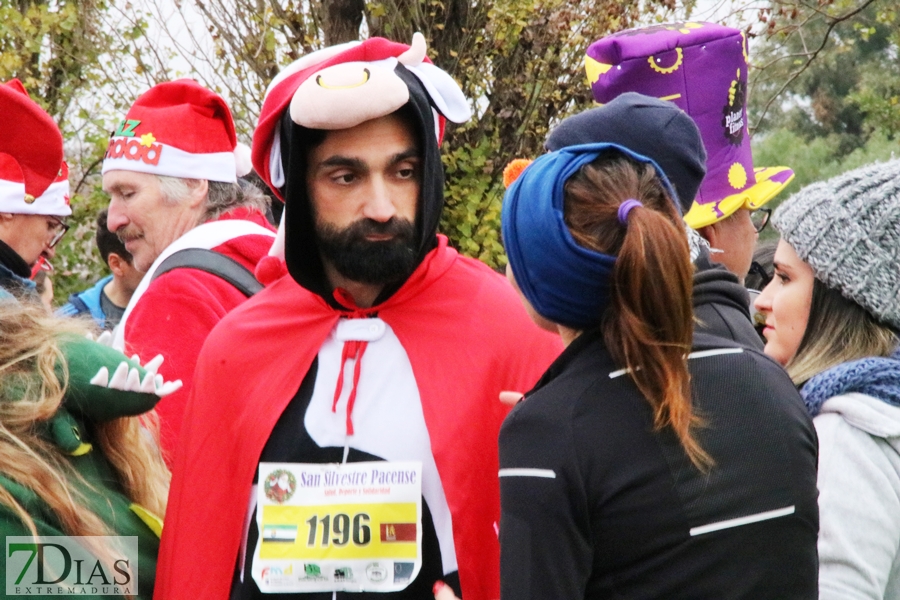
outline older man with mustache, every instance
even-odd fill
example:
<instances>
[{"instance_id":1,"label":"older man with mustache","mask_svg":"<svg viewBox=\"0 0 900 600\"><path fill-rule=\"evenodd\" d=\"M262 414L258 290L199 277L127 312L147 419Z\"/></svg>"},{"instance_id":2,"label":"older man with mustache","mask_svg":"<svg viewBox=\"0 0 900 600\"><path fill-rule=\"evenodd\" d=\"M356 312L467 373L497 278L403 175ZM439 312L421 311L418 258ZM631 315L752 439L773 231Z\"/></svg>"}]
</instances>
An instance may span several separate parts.
<instances>
[{"instance_id":1,"label":"older man with mustache","mask_svg":"<svg viewBox=\"0 0 900 600\"><path fill-rule=\"evenodd\" d=\"M111 137L103 167L103 188L110 196L108 228L118 235L134 258L134 267L147 273L132 298L115 333L116 345L146 361L160 354L165 360L161 370L167 380L181 379L185 387L156 406L160 419L162 445L169 461L180 431L182 416L199 350L214 325L252 293L254 268L271 246L274 235L265 217L266 199L259 190L237 179L249 171L249 149L237 143L231 113L222 98L189 79L159 84L138 97ZM249 287L239 282L248 279Z\"/></svg>"}]
</instances>

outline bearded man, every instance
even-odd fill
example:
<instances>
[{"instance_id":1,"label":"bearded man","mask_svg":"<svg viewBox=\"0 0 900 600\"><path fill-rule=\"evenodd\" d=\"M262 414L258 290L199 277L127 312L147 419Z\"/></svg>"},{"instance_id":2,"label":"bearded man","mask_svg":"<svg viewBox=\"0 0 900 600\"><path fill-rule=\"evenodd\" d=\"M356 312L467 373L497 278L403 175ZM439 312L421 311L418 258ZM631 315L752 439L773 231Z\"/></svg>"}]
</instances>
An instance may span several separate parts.
<instances>
[{"instance_id":1,"label":"bearded man","mask_svg":"<svg viewBox=\"0 0 900 600\"><path fill-rule=\"evenodd\" d=\"M388 599L429 597L437 580L472 598L499 598L497 434L507 409L497 401L500 391L529 389L561 349L558 338L533 326L506 280L480 262L459 256L437 232L443 201L443 171L438 150L445 118L460 123L469 117L468 103L451 77L426 61L424 39L417 33L411 47L378 38L319 51L291 65L270 84L254 139L254 163L259 173L285 201L285 216L273 256L256 270L269 286L217 326L202 351L175 468L162 547L157 597L250 599L268 597L314 598L377 597ZM280 469L293 475L298 485L290 497L267 498L264 482Z\"/></svg>"}]
</instances>

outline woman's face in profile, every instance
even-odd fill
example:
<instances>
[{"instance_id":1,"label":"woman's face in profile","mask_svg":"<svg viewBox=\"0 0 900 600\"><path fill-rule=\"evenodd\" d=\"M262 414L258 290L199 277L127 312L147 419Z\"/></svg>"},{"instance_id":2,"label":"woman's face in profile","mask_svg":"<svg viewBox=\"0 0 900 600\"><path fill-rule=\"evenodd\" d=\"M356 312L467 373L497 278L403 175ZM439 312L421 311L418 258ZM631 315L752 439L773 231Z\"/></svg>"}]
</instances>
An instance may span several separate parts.
<instances>
[{"instance_id":1,"label":"woman's face in profile","mask_svg":"<svg viewBox=\"0 0 900 600\"><path fill-rule=\"evenodd\" d=\"M540 328L553 333L559 333L556 324L545 318L538 313L524 295L515 280L511 266L507 263L506 270L506 276L508 280L517 293L529 316L534 323Z\"/></svg>"},{"instance_id":2,"label":"woman's face in profile","mask_svg":"<svg viewBox=\"0 0 900 600\"><path fill-rule=\"evenodd\" d=\"M796 353L804 336L809 318L813 287L814 275L812 268L798 256L793 248L782 239L777 246L774 258L774 276L755 301L755 308L765 316L765 327L762 334L766 338L765 353L783 366L787 364Z\"/></svg>"}]
</instances>

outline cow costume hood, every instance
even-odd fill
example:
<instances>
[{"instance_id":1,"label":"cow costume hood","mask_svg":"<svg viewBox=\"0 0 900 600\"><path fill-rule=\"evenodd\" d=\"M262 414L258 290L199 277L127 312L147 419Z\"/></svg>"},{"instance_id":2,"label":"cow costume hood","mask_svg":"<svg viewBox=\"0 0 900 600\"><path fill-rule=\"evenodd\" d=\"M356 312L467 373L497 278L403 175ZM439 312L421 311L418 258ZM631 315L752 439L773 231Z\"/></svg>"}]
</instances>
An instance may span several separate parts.
<instances>
[{"instance_id":1,"label":"cow costume hood","mask_svg":"<svg viewBox=\"0 0 900 600\"><path fill-rule=\"evenodd\" d=\"M321 131L341 130L402 110L404 119L412 122L422 155L422 177L416 222L417 238L417 265L437 243L436 234L443 205L444 174L439 152L445 121L465 122L471 114L468 104L459 87L447 73L431 64L427 57L424 37L417 32L411 46L377 38L324 49L297 60L276 77L269 86L253 142L253 163L256 170L277 195L286 203L278 238L271 253L279 263L282 258L289 274L302 286L333 302L317 243L306 181L307 157L311 145L321 140ZM258 274L265 283L284 273L270 261L263 264ZM400 286L401 282L383 290L378 301L384 300Z\"/></svg>"}]
</instances>

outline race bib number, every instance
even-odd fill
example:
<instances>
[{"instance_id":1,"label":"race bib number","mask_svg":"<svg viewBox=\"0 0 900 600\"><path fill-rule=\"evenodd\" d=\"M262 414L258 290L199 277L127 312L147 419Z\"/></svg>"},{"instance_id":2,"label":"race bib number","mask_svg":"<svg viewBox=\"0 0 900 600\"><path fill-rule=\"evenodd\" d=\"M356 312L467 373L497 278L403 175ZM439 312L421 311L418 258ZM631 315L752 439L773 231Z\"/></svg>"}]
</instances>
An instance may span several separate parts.
<instances>
[{"instance_id":1,"label":"race bib number","mask_svg":"<svg viewBox=\"0 0 900 600\"><path fill-rule=\"evenodd\" d=\"M342 591L394 592L406 588L417 575L421 567L421 493L421 462L361 462L341 464L260 463L257 499L257 523L260 534L253 556L252 576L263 593Z\"/></svg>"}]
</instances>

